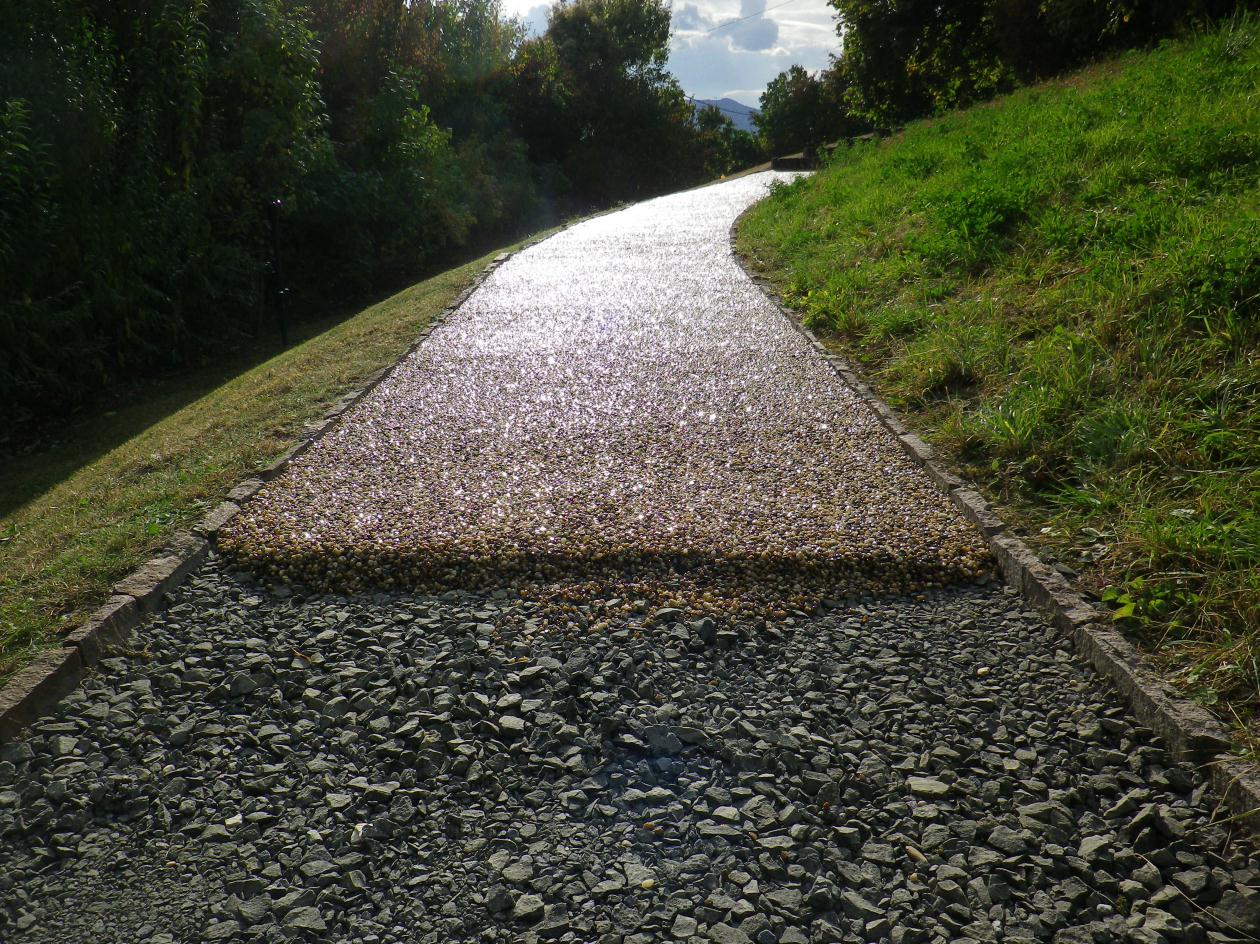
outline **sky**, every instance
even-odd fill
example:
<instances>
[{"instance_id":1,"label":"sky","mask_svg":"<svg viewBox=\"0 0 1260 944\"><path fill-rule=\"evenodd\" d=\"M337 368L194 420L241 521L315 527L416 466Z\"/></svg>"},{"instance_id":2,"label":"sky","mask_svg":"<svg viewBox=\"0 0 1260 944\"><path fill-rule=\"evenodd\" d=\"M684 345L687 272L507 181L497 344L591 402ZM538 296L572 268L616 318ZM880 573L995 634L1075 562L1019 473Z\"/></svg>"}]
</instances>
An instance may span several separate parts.
<instances>
[{"instance_id":1,"label":"sky","mask_svg":"<svg viewBox=\"0 0 1260 944\"><path fill-rule=\"evenodd\" d=\"M731 98L755 107L769 80L796 63L813 72L828 65L829 54L840 51L833 11L825 0L673 0L673 35L671 41L670 68L686 92L700 99ZM521 18L533 34L544 30L548 10L554 0L502 0L505 14Z\"/></svg>"}]
</instances>

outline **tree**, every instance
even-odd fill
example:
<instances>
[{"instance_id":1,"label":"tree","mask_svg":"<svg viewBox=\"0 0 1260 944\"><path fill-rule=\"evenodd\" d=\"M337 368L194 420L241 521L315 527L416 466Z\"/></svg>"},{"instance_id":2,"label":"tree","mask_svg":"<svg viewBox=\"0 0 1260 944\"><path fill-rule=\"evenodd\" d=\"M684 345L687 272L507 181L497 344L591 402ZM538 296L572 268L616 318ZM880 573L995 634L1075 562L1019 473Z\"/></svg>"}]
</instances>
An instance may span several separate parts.
<instances>
[{"instance_id":1,"label":"tree","mask_svg":"<svg viewBox=\"0 0 1260 944\"><path fill-rule=\"evenodd\" d=\"M757 140L749 132L736 128L731 119L715 106L705 105L696 114L696 124L699 134L700 145L705 155L705 175L712 178L756 165L762 157L762 152Z\"/></svg>"},{"instance_id":2,"label":"tree","mask_svg":"<svg viewBox=\"0 0 1260 944\"><path fill-rule=\"evenodd\" d=\"M838 27L845 47L839 65L849 84L845 99L849 112L884 128L980 100L1012 87L1016 81L1028 81L1072 67L1105 50L1150 41L1197 20L1222 16L1242 4L1237 0L952 0L829 0L838 13Z\"/></svg>"},{"instance_id":3,"label":"tree","mask_svg":"<svg viewBox=\"0 0 1260 944\"><path fill-rule=\"evenodd\" d=\"M515 131L527 144L531 159L537 164L555 168L568 156L580 134L574 117L573 96L573 79L560 57L559 50L550 36L544 35L524 41L518 50L512 65L513 78L507 89L507 99Z\"/></svg>"},{"instance_id":4,"label":"tree","mask_svg":"<svg viewBox=\"0 0 1260 944\"><path fill-rule=\"evenodd\" d=\"M666 69L671 12L664 0L568 0L553 8L544 37L522 43L514 69L521 82L512 100L516 131L527 141L532 158L560 168L575 194L589 202L600 203L648 195L699 179L704 171L704 153L692 122L692 110L680 87Z\"/></svg>"},{"instance_id":5,"label":"tree","mask_svg":"<svg viewBox=\"0 0 1260 944\"><path fill-rule=\"evenodd\" d=\"M671 13L667 4L661 0L566 0L553 8L549 19L547 33L579 83L591 88L612 89L628 81L654 86L670 81L665 66L667 60Z\"/></svg>"},{"instance_id":6,"label":"tree","mask_svg":"<svg viewBox=\"0 0 1260 944\"><path fill-rule=\"evenodd\" d=\"M770 82L759 100L760 109L753 119L766 149L774 156L815 146L821 143L822 96L819 80L799 65L793 65Z\"/></svg>"},{"instance_id":7,"label":"tree","mask_svg":"<svg viewBox=\"0 0 1260 944\"><path fill-rule=\"evenodd\" d=\"M114 0L14 0L5 10L5 29L0 31L0 114L7 115L6 151L20 145L40 160L26 165L23 185L40 204L39 213L22 225L36 228L38 242L23 238L0 263L0 400L43 408L81 398L122 372L156 364L174 365L196 356L208 337L230 334L246 317L224 318L224 311L255 312L262 257L264 200L291 194L320 146L323 108L318 95L314 38L302 20L277 0Z\"/></svg>"},{"instance_id":8,"label":"tree","mask_svg":"<svg viewBox=\"0 0 1260 944\"><path fill-rule=\"evenodd\" d=\"M296 314L399 283L451 258L462 245L532 228L561 212L657 193L694 182L729 162L736 139L722 126L699 130L688 101L666 69L670 15L664 0L572 0L555 9L546 36L526 41L519 23L504 18L497 0L6 0L0 43L0 396L8 422L23 411L53 412L89 398L128 373L208 359L258 331L269 248L264 207L283 200L282 245Z\"/></svg>"},{"instance_id":9,"label":"tree","mask_svg":"<svg viewBox=\"0 0 1260 944\"><path fill-rule=\"evenodd\" d=\"M844 67L853 81L852 110L877 125L886 127L991 95L1010 84L1014 78L1011 68L998 54L993 32L992 0L957 0L948 4L933 0L830 0L837 11L844 41Z\"/></svg>"}]
</instances>

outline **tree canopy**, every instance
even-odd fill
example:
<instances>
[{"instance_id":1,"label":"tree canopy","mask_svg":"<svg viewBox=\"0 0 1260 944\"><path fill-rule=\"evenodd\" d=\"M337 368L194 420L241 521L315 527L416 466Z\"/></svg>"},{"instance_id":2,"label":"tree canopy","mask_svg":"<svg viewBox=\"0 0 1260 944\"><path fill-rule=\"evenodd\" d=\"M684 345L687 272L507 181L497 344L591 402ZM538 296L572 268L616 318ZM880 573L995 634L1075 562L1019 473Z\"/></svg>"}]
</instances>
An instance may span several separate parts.
<instances>
[{"instance_id":1,"label":"tree canopy","mask_svg":"<svg viewBox=\"0 0 1260 944\"><path fill-rule=\"evenodd\" d=\"M459 248L541 226L557 215L694 184L748 156L699 122L666 66L670 15L664 0L569 0L554 9L545 35L532 39L489 0L10 0L0 20L0 395L13 416L73 405L128 374L215 357L225 344L247 343L267 314L268 203L283 201L282 248L299 313L396 284L450 258Z\"/></svg>"}]
</instances>

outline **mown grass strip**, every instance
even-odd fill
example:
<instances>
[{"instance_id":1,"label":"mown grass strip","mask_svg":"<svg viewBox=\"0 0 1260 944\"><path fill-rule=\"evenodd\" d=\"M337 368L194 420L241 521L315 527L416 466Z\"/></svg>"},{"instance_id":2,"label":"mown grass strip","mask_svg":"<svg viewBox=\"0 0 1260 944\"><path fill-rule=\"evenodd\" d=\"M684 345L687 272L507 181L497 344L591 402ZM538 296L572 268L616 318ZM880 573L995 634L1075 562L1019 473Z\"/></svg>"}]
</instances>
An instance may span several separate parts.
<instances>
[{"instance_id":1,"label":"mown grass strip","mask_svg":"<svg viewBox=\"0 0 1260 944\"><path fill-rule=\"evenodd\" d=\"M158 384L155 392L96 420L88 430L77 430L54 448L10 462L0 476L0 679L13 672L104 599L110 587L164 544L174 531L192 524L239 481L267 465L292 444L306 423L319 417L331 403L401 356L416 337L488 264L497 252L427 279L339 323L307 328L307 339L226 381L221 368Z\"/></svg>"},{"instance_id":2,"label":"mown grass strip","mask_svg":"<svg viewBox=\"0 0 1260 944\"><path fill-rule=\"evenodd\" d=\"M1244 16L1210 33L1129 55L982 106L913 125L891 140L842 152L820 174L781 190L746 216L738 239L745 254L772 277L808 323L864 368L883 396L927 430L934 442L1030 528L1041 549L1114 606L1115 619L1147 645L1185 692L1218 710L1255 747L1260 720L1260 24Z\"/></svg>"}]
</instances>

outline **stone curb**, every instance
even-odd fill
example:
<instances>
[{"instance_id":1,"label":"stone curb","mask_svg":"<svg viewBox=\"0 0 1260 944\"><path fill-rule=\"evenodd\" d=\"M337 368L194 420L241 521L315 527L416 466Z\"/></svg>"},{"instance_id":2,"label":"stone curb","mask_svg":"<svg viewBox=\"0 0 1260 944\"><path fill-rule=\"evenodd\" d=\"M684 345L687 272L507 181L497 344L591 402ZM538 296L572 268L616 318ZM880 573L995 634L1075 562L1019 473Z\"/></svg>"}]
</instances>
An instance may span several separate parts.
<instances>
[{"instance_id":1,"label":"stone curb","mask_svg":"<svg viewBox=\"0 0 1260 944\"><path fill-rule=\"evenodd\" d=\"M1153 730L1176 758L1205 767L1224 808L1238 821L1260 833L1260 770L1233 755L1229 731L1206 709L1183 698L1156 672L1136 647L1111 627L1110 619L1070 585L1058 571L1042 562L1025 542L1007 532L1005 524L979 491L937 462L932 447L907 428L843 358L828 350L784 303L773 283L746 270L735 242L742 213L730 228L731 251L741 269L878 418L911 460L920 466L986 540L1007 584L1015 588L1026 601L1045 614L1057 629L1072 640L1079 654L1116 687L1142 723Z\"/></svg>"},{"instance_id":2,"label":"stone curb","mask_svg":"<svg viewBox=\"0 0 1260 944\"><path fill-rule=\"evenodd\" d=\"M131 631L141 623L144 615L136 598L117 593L110 601L93 613L85 624L63 637L63 647L77 649L84 665L88 667L94 666L103 659L126 648L131 640Z\"/></svg>"},{"instance_id":3,"label":"stone curb","mask_svg":"<svg viewBox=\"0 0 1260 944\"><path fill-rule=\"evenodd\" d=\"M134 630L146 617L161 611L168 595L205 561L217 534L265 485L339 422L343 415L384 380L423 343L426 338L469 299L493 271L517 253L556 233L552 232L526 241L518 250L498 254L446 308L429 322L405 352L392 364L368 376L365 385L342 396L317 422L308 424L297 442L266 468L237 484L222 502L188 530L175 534L166 551L152 558L114 585L110 600L90 616L85 623L61 637L61 647L42 653L0 688L0 744L16 738L22 729L51 710L64 696L75 689L87 671L103 659L128 651ZM568 228L579 220L558 227L555 232Z\"/></svg>"},{"instance_id":4,"label":"stone curb","mask_svg":"<svg viewBox=\"0 0 1260 944\"><path fill-rule=\"evenodd\" d=\"M85 673L78 648L58 648L42 653L0 688L0 743L10 740L26 725L35 720L67 694L76 688Z\"/></svg>"}]
</instances>

